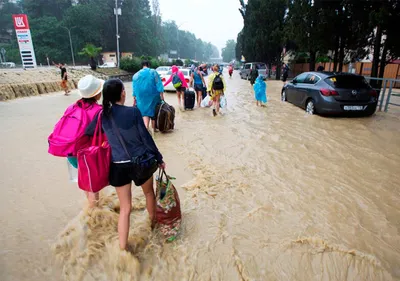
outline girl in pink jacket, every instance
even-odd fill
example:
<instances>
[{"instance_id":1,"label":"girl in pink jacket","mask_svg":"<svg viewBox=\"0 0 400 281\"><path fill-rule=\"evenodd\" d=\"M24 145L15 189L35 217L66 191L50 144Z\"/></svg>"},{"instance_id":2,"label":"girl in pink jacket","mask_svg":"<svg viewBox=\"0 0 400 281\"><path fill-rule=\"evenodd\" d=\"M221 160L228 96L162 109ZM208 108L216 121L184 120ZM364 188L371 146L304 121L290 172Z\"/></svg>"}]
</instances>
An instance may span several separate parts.
<instances>
[{"instance_id":1,"label":"girl in pink jacket","mask_svg":"<svg viewBox=\"0 0 400 281\"><path fill-rule=\"evenodd\" d=\"M179 71L178 67L174 65L171 69L172 70L172 74L169 79L165 82L164 87L168 85L168 84L172 82L177 94L179 107L182 108L182 100L184 100L184 94L187 87L188 89L188 85L184 77L183 72Z\"/></svg>"}]
</instances>

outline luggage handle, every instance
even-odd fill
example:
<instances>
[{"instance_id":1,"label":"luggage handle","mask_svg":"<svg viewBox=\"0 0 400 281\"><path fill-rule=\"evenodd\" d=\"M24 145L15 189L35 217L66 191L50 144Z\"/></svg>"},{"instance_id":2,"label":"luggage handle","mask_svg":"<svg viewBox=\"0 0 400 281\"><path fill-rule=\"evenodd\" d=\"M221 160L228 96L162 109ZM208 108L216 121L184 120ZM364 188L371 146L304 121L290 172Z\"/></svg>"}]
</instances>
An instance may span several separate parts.
<instances>
[{"instance_id":1,"label":"luggage handle","mask_svg":"<svg viewBox=\"0 0 400 281\"><path fill-rule=\"evenodd\" d=\"M160 197L161 201L165 196L166 194L166 190L170 181L171 180L176 178L172 177L171 177L166 174L165 169L158 168L160 169L159 170L158 181L160 181L160 185L159 183L160 189ZM165 176L167 183L165 189L163 186L163 180L164 176Z\"/></svg>"}]
</instances>

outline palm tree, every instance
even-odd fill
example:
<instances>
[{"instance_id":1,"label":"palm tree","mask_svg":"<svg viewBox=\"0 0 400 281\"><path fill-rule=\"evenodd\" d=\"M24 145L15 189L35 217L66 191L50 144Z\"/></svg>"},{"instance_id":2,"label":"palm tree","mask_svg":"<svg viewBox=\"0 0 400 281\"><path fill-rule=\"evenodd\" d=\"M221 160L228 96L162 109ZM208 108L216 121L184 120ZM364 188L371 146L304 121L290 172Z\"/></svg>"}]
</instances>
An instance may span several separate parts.
<instances>
[{"instance_id":1,"label":"palm tree","mask_svg":"<svg viewBox=\"0 0 400 281\"><path fill-rule=\"evenodd\" d=\"M95 59L94 61L95 56L96 58L102 50L102 48L101 47L97 47L92 44L89 43L85 45L85 47L79 53L79 55L82 55L90 57L90 65L92 70L96 70L97 66Z\"/></svg>"}]
</instances>

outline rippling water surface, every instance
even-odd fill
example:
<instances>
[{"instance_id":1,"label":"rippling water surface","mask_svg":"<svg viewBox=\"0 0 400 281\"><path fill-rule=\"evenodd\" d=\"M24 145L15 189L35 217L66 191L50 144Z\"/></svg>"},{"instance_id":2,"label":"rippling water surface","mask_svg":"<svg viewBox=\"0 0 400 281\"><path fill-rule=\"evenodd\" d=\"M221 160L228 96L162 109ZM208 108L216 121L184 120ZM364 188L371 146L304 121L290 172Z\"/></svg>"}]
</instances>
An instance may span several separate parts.
<instances>
[{"instance_id":1,"label":"rippling water surface","mask_svg":"<svg viewBox=\"0 0 400 281\"><path fill-rule=\"evenodd\" d=\"M228 82L228 107L224 116L213 118L210 109L198 109L188 112L177 112L176 129L172 134L156 135L156 141L165 158L171 174L177 177L176 183L182 200L184 222L180 239L170 244L164 244L158 234L151 232L144 208L144 200L140 189L134 189L134 196L129 253L121 253L118 249L116 227L118 215L118 201L112 188L105 189L99 210L81 212L78 200L82 195L74 186L66 184L66 169L61 160L45 156L46 145L45 139L60 110L75 98L61 102L62 96L29 99L0 104L1 130L7 132L0 142L3 154L2 172L1 221L9 229L2 227L0 240L3 251L1 280L29 280L27 272L32 272L43 279L56 280L62 275L66 280L400 280L400 274L400 129L398 115L379 113L371 118L330 118L306 115L303 110L279 101L280 81L268 82L268 104L266 108L256 108L249 83L235 75ZM33 132L31 149L24 147L28 140L22 138L21 129L28 133ZM172 104L178 103L172 92L167 98ZM37 159L47 160L41 166ZM35 190L25 191L32 184ZM19 249L19 244L27 248ZM53 262L54 257L60 262Z\"/></svg>"}]
</instances>

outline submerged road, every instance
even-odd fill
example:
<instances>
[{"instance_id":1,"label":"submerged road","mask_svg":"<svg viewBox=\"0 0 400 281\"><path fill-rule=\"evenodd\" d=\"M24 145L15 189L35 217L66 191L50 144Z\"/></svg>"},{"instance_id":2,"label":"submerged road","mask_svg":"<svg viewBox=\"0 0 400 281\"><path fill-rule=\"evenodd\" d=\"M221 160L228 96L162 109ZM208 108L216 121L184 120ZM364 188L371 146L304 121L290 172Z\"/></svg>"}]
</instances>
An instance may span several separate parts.
<instances>
[{"instance_id":1,"label":"submerged road","mask_svg":"<svg viewBox=\"0 0 400 281\"><path fill-rule=\"evenodd\" d=\"M180 192L184 222L181 237L175 243L165 245L157 234L150 234L143 220L146 216L141 204L133 206L131 243L138 245L130 257L109 246L115 242L116 213L105 207L118 204L111 187L103 195L102 212L80 213L85 203L84 196L75 184L69 182L65 159L53 157L47 154L47 137L67 106L78 98L76 90L69 98L56 94L0 103L1 190L0 195L0 280L120 280L229 280L400 280L400 274L400 136L399 115L379 113L370 118L330 118L306 115L303 110L280 101L281 81L268 82L268 103L266 108L256 108L250 85L236 74L228 80L228 108L223 116L213 118L209 108L176 113L176 131L167 135L156 134L155 139L168 164L168 172L177 178L175 184ZM135 203L142 200L140 189L134 188ZM169 93L166 101L177 105L175 94ZM55 242L58 247L56 256L50 249ZM55 256L64 260L61 265L55 262ZM131 86L127 83L127 92L131 94Z\"/></svg>"}]
</instances>

